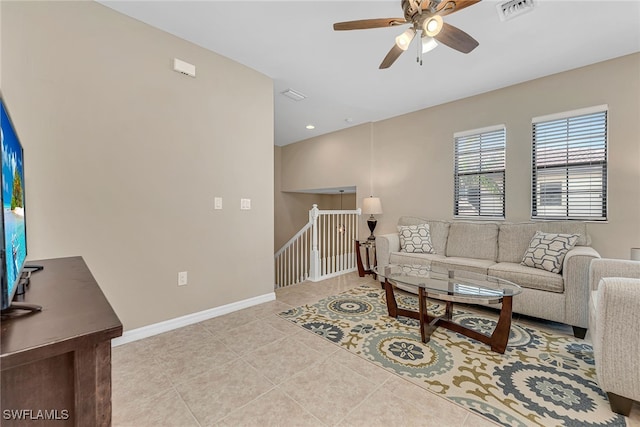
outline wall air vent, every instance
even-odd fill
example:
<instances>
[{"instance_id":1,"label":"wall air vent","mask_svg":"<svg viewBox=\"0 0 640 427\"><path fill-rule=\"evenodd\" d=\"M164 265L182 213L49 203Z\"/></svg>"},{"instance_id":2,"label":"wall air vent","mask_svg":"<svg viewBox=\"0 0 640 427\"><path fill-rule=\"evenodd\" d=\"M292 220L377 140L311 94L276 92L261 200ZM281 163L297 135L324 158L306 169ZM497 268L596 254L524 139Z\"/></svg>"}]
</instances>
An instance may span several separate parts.
<instances>
[{"instance_id":1,"label":"wall air vent","mask_svg":"<svg viewBox=\"0 0 640 427\"><path fill-rule=\"evenodd\" d=\"M535 4L534 0L511 0L509 1L503 2L496 5L496 6L500 20L503 21L509 20L528 12L533 11Z\"/></svg>"},{"instance_id":2,"label":"wall air vent","mask_svg":"<svg viewBox=\"0 0 640 427\"><path fill-rule=\"evenodd\" d=\"M303 94L298 92L292 89L288 89L282 92L281 93L281 94L295 101L300 101L306 98L307 97Z\"/></svg>"}]
</instances>

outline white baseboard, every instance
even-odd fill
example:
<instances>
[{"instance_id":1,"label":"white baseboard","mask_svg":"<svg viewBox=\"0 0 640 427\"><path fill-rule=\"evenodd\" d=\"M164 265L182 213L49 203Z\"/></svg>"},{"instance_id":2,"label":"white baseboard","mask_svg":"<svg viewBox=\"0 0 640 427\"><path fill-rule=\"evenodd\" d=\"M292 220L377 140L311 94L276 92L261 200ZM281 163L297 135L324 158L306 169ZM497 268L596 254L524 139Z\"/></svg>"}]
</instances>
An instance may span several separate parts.
<instances>
[{"instance_id":1,"label":"white baseboard","mask_svg":"<svg viewBox=\"0 0 640 427\"><path fill-rule=\"evenodd\" d=\"M135 341L196 323L223 315L256 305L276 300L275 291L267 294L202 311L171 319L150 325L124 332L122 336L112 340L112 347L114 347Z\"/></svg>"}]
</instances>

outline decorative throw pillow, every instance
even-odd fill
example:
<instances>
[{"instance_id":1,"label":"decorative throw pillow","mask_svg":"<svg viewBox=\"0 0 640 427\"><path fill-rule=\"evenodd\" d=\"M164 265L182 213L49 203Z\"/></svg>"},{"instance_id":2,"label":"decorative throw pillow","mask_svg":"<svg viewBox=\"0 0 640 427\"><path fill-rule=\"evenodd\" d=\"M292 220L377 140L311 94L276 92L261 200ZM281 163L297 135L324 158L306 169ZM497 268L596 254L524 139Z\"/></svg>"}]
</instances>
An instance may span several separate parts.
<instances>
[{"instance_id":1,"label":"decorative throw pillow","mask_svg":"<svg viewBox=\"0 0 640 427\"><path fill-rule=\"evenodd\" d=\"M523 257L521 264L527 266L545 270L555 273L560 273L562 269L563 261L567 252L573 248L577 240L581 236L578 234L564 234L548 233L537 231L531 240L528 248Z\"/></svg>"},{"instance_id":2,"label":"decorative throw pillow","mask_svg":"<svg viewBox=\"0 0 640 427\"><path fill-rule=\"evenodd\" d=\"M399 237L400 241L401 252L416 253L435 253L431 242L429 226L428 224L419 224L421 225L398 226Z\"/></svg>"}]
</instances>

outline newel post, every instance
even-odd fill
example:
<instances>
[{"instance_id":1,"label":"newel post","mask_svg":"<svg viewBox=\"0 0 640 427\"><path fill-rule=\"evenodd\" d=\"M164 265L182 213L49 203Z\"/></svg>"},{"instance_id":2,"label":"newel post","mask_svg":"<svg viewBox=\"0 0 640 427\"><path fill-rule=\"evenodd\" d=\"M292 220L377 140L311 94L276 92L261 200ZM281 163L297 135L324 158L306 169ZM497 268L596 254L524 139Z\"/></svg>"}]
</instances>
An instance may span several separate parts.
<instances>
[{"instance_id":1,"label":"newel post","mask_svg":"<svg viewBox=\"0 0 640 427\"><path fill-rule=\"evenodd\" d=\"M318 281L320 276L320 259L318 247L318 224L319 210L317 204L313 204L312 208L309 212L309 220L312 224L312 243L310 261L309 280L314 281Z\"/></svg>"}]
</instances>

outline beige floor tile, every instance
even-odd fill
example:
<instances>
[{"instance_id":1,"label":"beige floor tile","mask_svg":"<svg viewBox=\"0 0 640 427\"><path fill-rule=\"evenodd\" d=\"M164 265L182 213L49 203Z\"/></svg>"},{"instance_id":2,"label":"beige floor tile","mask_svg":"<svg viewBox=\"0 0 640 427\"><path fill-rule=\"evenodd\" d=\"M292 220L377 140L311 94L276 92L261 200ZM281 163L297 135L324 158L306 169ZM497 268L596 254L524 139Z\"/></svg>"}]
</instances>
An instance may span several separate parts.
<instances>
[{"instance_id":1,"label":"beige floor tile","mask_svg":"<svg viewBox=\"0 0 640 427\"><path fill-rule=\"evenodd\" d=\"M120 345L112 348L112 362L116 361L120 363L127 363L131 361L135 362L135 361L148 358L152 360L153 354L145 343L145 340L139 340L129 343Z\"/></svg>"},{"instance_id":2,"label":"beige floor tile","mask_svg":"<svg viewBox=\"0 0 640 427\"><path fill-rule=\"evenodd\" d=\"M327 357L341 349L337 345L330 342L318 336L312 332L299 326L299 332L295 333L293 336L294 339L320 353Z\"/></svg>"},{"instance_id":3,"label":"beige floor tile","mask_svg":"<svg viewBox=\"0 0 640 427\"><path fill-rule=\"evenodd\" d=\"M342 365L347 367L358 373L378 386L388 380L393 375L386 370L344 349L340 349L330 356L332 360L336 361Z\"/></svg>"},{"instance_id":4,"label":"beige floor tile","mask_svg":"<svg viewBox=\"0 0 640 427\"><path fill-rule=\"evenodd\" d=\"M191 342L204 341L211 339L213 337L211 333L202 327L201 324L197 323L147 338L139 341L140 345L145 345L151 352L158 353L181 347Z\"/></svg>"},{"instance_id":5,"label":"beige floor tile","mask_svg":"<svg viewBox=\"0 0 640 427\"><path fill-rule=\"evenodd\" d=\"M277 300L235 312L139 341L116 347L112 351L113 405L113 425L127 427L166 426L332 426L336 425L373 426L491 426L496 424L443 398L406 379L399 377L280 317L276 314L304 304L312 304L323 298L363 285L378 289L380 284L369 276L362 278L353 273L317 283L306 283L276 290ZM553 330L573 334L570 326L552 323L546 324L525 316L514 316L514 323L547 327ZM640 404L635 404L626 424L631 427L640 427ZM462 307L480 311L485 308Z\"/></svg>"},{"instance_id":6,"label":"beige floor tile","mask_svg":"<svg viewBox=\"0 0 640 427\"><path fill-rule=\"evenodd\" d=\"M307 282L283 288L276 290L277 300L295 307L306 304L312 304L323 298L363 285L378 286L377 283L368 276L362 279L354 272L318 282Z\"/></svg>"},{"instance_id":7,"label":"beige floor tile","mask_svg":"<svg viewBox=\"0 0 640 427\"><path fill-rule=\"evenodd\" d=\"M259 397L249 404L234 411L216 425L223 427L252 426L268 427L273 426L322 427L325 425L294 401L279 390L274 389Z\"/></svg>"},{"instance_id":8,"label":"beige floor tile","mask_svg":"<svg viewBox=\"0 0 640 427\"><path fill-rule=\"evenodd\" d=\"M640 403L636 402L634 402L633 406L628 418L627 419L627 426L630 427L640 427Z\"/></svg>"},{"instance_id":9,"label":"beige floor tile","mask_svg":"<svg viewBox=\"0 0 640 427\"><path fill-rule=\"evenodd\" d=\"M114 402L112 417L112 427L200 427L198 423L176 391L172 388L161 393L142 397L136 399L132 399L126 404L116 405Z\"/></svg>"},{"instance_id":10,"label":"beige floor tile","mask_svg":"<svg viewBox=\"0 0 640 427\"><path fill-rule=\"evenodd\" d=\"M334 425L343 418L354 408L362 403L368 395L372 393L377 387L374 383L352 370L331 359L327 359L322 363L311 366L279 386L281 390L325 424Z\"/></svg>"},{"instance_id":11,"label":"beige floor tile","mask_svg":"<svg viewBox=\"0 0 640 427\"><path fill-rule=\"evenodd\" d=\"M411 382L396 376L392 376L384 385L385 390L402 400L416 405L423 406L424 412L423 416L428 425L451 426L462 426L470 412L466 409L461 407L449 401L445 398L429 391Z\"/></svg>"},{"instance_id":12,"label":"beige floor tile","mask_svg":"<svg viewBox=\"0 0 640 427\"><path fill-rule=\"evenodd\" d=\"M247 319L261 319L290 309L292 306L283 302L276 300L250 307L238 312L245 314Z\"/></svg>"},{"instance_id":13,"label":"beige floor tile","mask_svg":"<svg viewBox=\"0 0 640 427\"><path fill-rule=\"evenodd\" d=\"M242 358L275 384L279 384L301 371L323 360L325 356L304 345L292 337L288 337L264 346L256 350L242 355Z\"/></svg>"},{"instance_id":14,"label":"beige floor tile","mask_svg":"<svg viewBox=\"0 0 640 427\"><path fill-rule=\"evenodd\" d=\"M171 383L151 352L138 342L134 342L112 348L112 398L114 411L122 404L126 405L130 401L142 397L154 395L167 390L171 388Z\"/></svg>"},{"instance_id":15,"label":"beige floor tile","mask_svg":"<svg viewBox=\"0 0 640 427\"><path fill-rule=\"evenodd\" d=\"M475 414L470 411L467 417L464 422L463 427L490 427L501 426L501 425L486 418Z\"/></svg>"},{"instance_id":16,"label":"beige floor tile","mask_svg":"<svg viewBox=\"0 0 640 427\"><path fill-rule=\"evenodd\" d=\"M198 324L210 332L216 337L227 332L228 330L236 328L256 319L248 318L246 314L241 311L237 311L228 314L203 321Z\"/></svg>"},{"instance_id":17,"label":"beige floor tile","mask_svg":"<svg viewBox=\"0 0 640 427\"><path fill-rule=\"evenodd\" d=\"M217 335L221 341L229 348L237 353L242 354L279 340L288 335L258 319L242 325L238 327L221 332Z\"/></svg>"},{"instance_id":18,"label":"beige floor tile","mask_svg":"<svg viewBox=\"0 0 640 427\"><path fill-rule=\"evenodd\" d=\"M218 364L199 376L176 385L175 387L186 404L202 426L209 426L219 421L233 411L244 406L268 391L274 388L271 382L243 360L238 359L226 364Z\"/></svg>"},{"instance_id":19,"label":"beige floor tile","mask_svg":"<svg viewBox=\"0 0 640 427\"><path fill-rule=\"evenodd\" d=\"M277 292L277 299L293 307L296 307L308 304L312 304L323 298L315 293L305 290L295 290L297 291L281 292Z\"/></svg>"},{"instance_id":20,"label":"beige floor tile","mask_svg":"<svg viewBox=\"0 0 640 427\"><path fill-rule=\"evenodd\" d=\"M174 384L184 381L201 374L210 369L214 366L227 363L237 358L237 354L231 350L220 341L211 337L206 341L197 340L183 343L181 347L169 349L165 351L161 351L156 354L156 359L158 364L166 376Z\"/></svg>"},{"instance_id":21,"label":"beige floor tile","mask_svg":"<svg viewBox=\"0 0 640 427\"><path fill-rule=\"evenodd\" d=\"M364 425L373 426L461 426L467 414L462 414L462 416L450 417L448 413L434 413L431 409L431 400L418 401L404 398L387 389L383 385L346 416L338 425L343 426L360 426Z\"/></svg>"},{"instance_id":22,"label":"beige floor tile","mask_svg":"<svg viewBox=\"0 0 640 427\"><path fill-rule=\"evenodd\" d=\"M291 335L299 332L301 327L275 314L261 319L262 322L269 325L283 333L287 335Z\"/></svg>"},{"instance_id":23,"label":"beige floor tile","mask_svg":"<svg viewBox=\"0 0 640 427\"><path fill-rule=\"evenodd\" d=\"M265 319L279 313L294 307L281 301L276 300L261 304L256 305L248 308L210 319L200 322L200 325L210 332L215 336L223 335L229 330L239 327L256 320L261 319Z\"/></svg>"}]
</instances>

